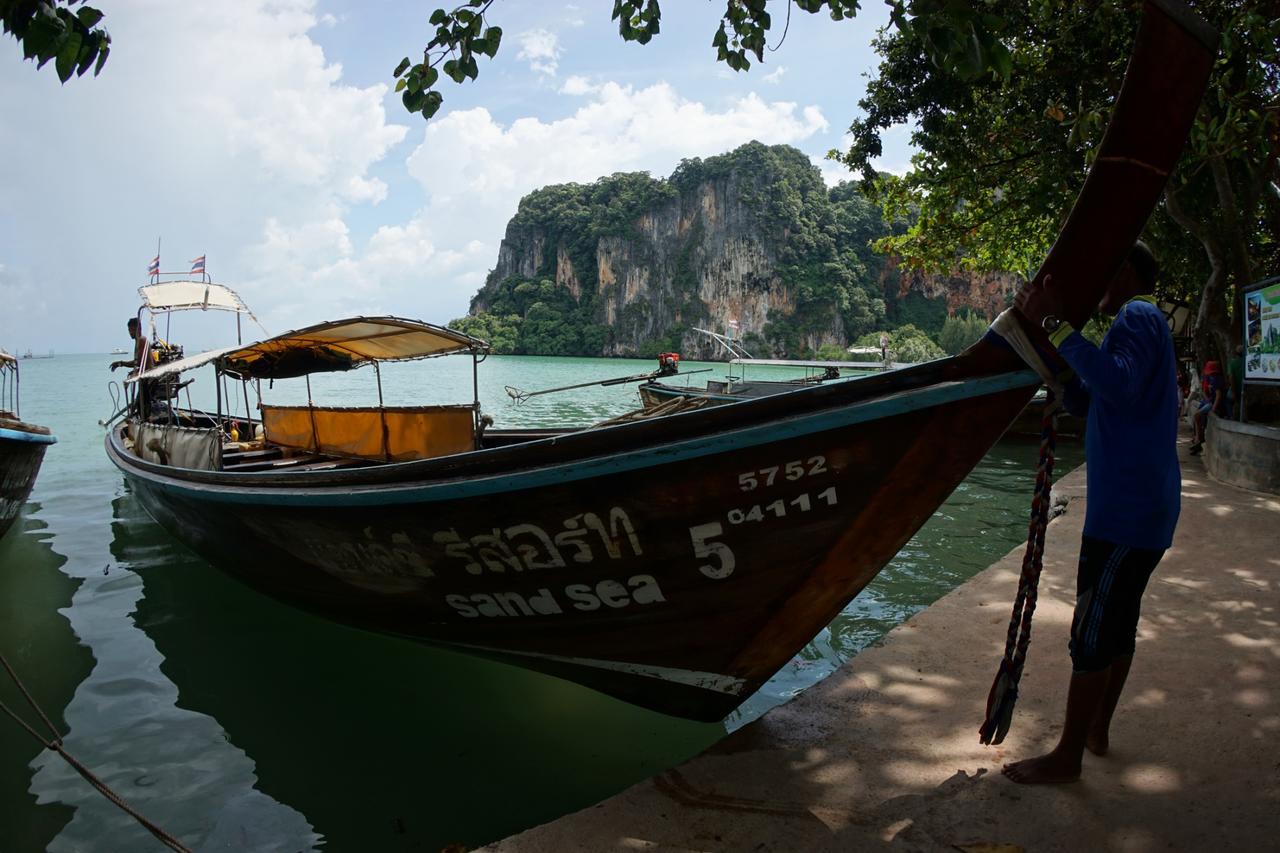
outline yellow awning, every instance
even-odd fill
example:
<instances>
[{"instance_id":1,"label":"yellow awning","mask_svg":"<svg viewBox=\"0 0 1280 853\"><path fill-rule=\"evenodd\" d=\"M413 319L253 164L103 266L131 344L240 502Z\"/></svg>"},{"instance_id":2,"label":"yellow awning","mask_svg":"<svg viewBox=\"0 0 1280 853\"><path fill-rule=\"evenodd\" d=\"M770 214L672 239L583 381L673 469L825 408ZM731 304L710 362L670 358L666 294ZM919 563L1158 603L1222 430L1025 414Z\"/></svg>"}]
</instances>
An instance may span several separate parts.
<instances>
[{"instance_id":1,"label":"yellow awning","mask_svg":"<svg viewBox=\"0 0 1280 853\"><path fill-rule=\"evenodd\" d=\"M219 359L223 368L246 377L263 378L285 378L320 372L351 369L367 362L417 359L459 352L489 352L487 342L457 331L416 321L392 317L365 318L359 317L324 323L284 334L225 353Z\"/></svg>"}]
</instances>

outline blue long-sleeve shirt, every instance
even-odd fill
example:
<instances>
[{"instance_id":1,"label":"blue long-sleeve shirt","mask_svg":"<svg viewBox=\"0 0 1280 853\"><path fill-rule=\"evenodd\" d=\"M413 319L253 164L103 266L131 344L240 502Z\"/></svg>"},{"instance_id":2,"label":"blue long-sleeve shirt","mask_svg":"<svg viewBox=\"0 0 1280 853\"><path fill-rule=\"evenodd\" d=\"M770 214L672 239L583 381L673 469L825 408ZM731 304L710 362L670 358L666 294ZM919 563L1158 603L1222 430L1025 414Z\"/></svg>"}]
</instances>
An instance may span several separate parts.
<instances>
[{"instance_id":1,"label":"blue long-sleeve shirt","mask_svg":"<svg viewBox=\"0 0 1280 853\"><path fill-rule=\"evenodd\" d=\"M1063 402L1076 415L1087 406L1086 452L1088 501L1083 534L1134 548L1168 549L1180 510L1181 475L1176 449L1179 398L1173 342L1164 315L1153 305L1139 298L1124 304L1099 348L1074 331L1056 344L1059 352L1076 373Z\"/></svg>"}]
</instances>

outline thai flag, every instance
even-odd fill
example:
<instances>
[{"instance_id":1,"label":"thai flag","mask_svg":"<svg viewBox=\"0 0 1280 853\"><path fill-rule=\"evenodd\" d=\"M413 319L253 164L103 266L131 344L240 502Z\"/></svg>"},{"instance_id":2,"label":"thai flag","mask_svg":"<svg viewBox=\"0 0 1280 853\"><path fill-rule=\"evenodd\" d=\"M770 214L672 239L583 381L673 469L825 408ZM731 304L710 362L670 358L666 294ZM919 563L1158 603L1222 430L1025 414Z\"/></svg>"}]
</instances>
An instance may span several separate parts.
<instances>
[{"instance_id":1,"label":"thai flag","mask_svg":"<svg viewBox=\"0 0 1280 853\"><path fill-rule=\"evenodd\" d=\"M202 255L191 261L192 265L190 274L204 274L206 265L206 255Z\"/></svg>"},{"instance_id":2,"label":"thai flag","mask_svg":"<svg viewBox=\"0 0 1280 853\"><path fill-rule=\"evenodd\" d=\"M148 276L158 276L160 269L160 256L156 255L149 264L148 269Z\"/></svg>"}]
</instances>

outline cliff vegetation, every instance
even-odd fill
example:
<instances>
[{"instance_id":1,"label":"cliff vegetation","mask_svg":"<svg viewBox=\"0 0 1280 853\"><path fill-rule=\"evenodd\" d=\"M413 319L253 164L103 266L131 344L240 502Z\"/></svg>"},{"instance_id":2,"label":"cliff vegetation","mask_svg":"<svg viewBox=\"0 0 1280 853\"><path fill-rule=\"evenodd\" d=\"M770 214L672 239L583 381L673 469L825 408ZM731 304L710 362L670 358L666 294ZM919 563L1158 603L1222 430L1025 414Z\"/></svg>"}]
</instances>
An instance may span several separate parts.
<instances>
[{"instance_id":1,"label":"cliff vegetation","mask_svg":"<svg viewBox=\"0 0 1280 853\"><path fill-rule=\"evenodd\" d=\"M651 356L668 349L703 358L715 356L715 344L696 329L724 332L734 320L743 344L756 356L803 357L839 353L859 339L908 325L936 351L948 317L964 306L985 319L1004 306L1013 276L974 276L958 279L900 271L892 259L874 252L872 242L905 230L906 222L891 223L849 182L828 189L816 167L796 148L751 142L723 156L685 160L664 180L641 173L619 173L588 184L563 184L542 188L524 197L507 228L496 265L472 302L470 314L450 325L489 340L500 353L587 356Z\"/></svg>"}]
</instances>

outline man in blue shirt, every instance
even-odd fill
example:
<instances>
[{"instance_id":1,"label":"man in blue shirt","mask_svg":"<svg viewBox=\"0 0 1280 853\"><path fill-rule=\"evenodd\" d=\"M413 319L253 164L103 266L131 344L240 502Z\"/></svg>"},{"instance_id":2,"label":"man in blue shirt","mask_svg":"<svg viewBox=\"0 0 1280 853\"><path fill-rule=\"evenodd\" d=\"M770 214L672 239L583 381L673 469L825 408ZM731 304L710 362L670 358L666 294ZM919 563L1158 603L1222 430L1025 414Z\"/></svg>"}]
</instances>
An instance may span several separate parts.
<instances>
[{"instance_id":1,"label":"man in blue shirt","mask_svg":"<svg viewBox=\"0 0 1280 853\"><path fill-rule=\"evenodd\" d=\"M1108 750L1109 727L1133 659L1141 598L1149 577L1171 543L1180 508L1181 477L1176 448L1179 400L1174 349L1166 319L1151 298L1159 268L1145 244L1137 243L1108 287L1098 310L1116 316L1099 349L1062 319L1063 303L1050 277L1022 288L1014 302L1026 319L1041 326L1075 374L1063 402L1074 414L1086 414L1087 504L1077 578L1077 598L1069 645L1073 666L1062 736L1052 752L1004 766L1005 775L1019 783L1072 782L1080 777L1084 748L1100 756Z\"/></svg>"}]
</instances>

